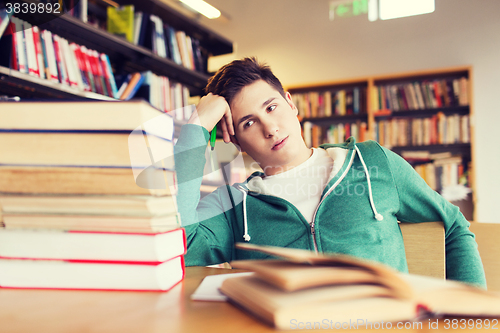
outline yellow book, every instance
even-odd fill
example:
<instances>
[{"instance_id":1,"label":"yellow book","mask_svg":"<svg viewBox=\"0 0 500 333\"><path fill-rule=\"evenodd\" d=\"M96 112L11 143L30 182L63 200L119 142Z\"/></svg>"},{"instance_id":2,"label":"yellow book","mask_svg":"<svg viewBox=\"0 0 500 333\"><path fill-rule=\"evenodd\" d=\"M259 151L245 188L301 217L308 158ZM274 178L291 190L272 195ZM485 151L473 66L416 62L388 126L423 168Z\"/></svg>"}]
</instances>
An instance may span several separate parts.
<instances>
[{"instance_id":1,"label":"yellow book","mask_svg":"<svg viewBox=\"0 0 500 333\"><path fill-rule=\"evenodd\" d=\"M133 42L134 20L134 5L126 5L121 7L116 8L111 6L107 7L107 29L110 33L124 37L130 42Z\"/></svg>"}]
</instances>

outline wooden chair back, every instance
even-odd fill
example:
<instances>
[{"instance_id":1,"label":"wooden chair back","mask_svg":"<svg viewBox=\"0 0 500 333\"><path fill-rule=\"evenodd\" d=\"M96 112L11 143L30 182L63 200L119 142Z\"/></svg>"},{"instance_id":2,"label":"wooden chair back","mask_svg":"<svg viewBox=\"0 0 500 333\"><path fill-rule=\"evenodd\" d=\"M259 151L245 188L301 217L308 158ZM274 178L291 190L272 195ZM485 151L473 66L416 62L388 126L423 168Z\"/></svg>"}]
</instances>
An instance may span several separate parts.
<instances>
[{"instance_id":1,"label":"wooden chair back","mask_svg":"<svg viewBox=\"0 0 500 333\"><path fill-rule=\"evenodd\" d=\"M470 230L475 234L479 252L482 260L485 272L488 290L500 291L500 224L496 223L489 223L471 222Z\"/></svg>"},{"instance_id":2,"label":"wooden chair back","mask_svg":"<svg viewBox=\"0 0 500 333\"><path fill-rule=\"evenodd\" d=\"M403 237L409 273L435 277L445 279L445 242L444 227L442 222L408 223L403 222L399 224Z\"/></svg>"}]
</instances>

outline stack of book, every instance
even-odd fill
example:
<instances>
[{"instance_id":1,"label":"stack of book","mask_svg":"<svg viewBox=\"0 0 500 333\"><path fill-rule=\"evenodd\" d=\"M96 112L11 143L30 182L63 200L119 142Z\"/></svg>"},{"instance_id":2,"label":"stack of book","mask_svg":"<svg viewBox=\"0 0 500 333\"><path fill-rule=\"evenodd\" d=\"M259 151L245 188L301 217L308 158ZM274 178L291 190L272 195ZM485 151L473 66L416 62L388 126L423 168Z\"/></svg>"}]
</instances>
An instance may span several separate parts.
<instances>
[{"instance_id":1,"label":"stack of book","mask_svg":"<svg viewBox=\"0 0 500 333\"><path fill-rule=\"evenodd\" d=\"M184 278L183 255L186 249L185 233L180 224L175 201L176 185L172 142L174 126L172 117L155 109L145 102L49 102L3 103L0 113L0 204L3 227L0 231L0 287L20 288L97 289L128 290L168 290Z\"/></svg>"}]
</instances>

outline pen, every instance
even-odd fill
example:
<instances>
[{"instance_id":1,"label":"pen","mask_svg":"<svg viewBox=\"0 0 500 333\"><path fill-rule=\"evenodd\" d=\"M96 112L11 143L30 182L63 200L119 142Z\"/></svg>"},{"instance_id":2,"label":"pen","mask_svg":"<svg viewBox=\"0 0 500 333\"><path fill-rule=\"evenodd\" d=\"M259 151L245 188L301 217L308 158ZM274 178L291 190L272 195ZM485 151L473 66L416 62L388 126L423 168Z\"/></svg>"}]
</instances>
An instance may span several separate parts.
<instances>
[{"instance_id":1,"label":"pen","mask_svg":"<svg viewBox=\"0 0 500 333\"><path fill-rule=\"evenodd\" d=\"M211 150L213 151L215 147L216 135L216 126L217 126L216 124L211 132L210 141Z\"/></svg>"},{"instance_id":2,"label":"pen","mask_svg":"<svg viewBox=\"0 0 500 333\"><path fill-rule=\"evenodd\" d=\"M216 126L218 125L215 125L210 135L210 147L211 145L210 156L212 172L215 171L215 164L214 160L213 153L215 147L216 135Z\"/></svg>"}]
</instances>

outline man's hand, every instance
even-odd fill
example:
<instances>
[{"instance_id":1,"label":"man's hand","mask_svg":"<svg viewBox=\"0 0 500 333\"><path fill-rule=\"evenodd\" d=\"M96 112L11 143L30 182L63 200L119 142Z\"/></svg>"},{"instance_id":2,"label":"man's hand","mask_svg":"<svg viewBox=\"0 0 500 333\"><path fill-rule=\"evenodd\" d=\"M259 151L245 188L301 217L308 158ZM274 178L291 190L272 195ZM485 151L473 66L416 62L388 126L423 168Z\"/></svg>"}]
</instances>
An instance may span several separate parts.
<instances>
[{"instance_id":1,"label":"man's hand","mask_svg":"<svg viewBox=\"0 0 500 333\"><path fill-rule=\"evenodd\" d=\"M231 142L230 135L235 135L230 107L227 102L223 97L210 93L203 97L202 97L188 123L193 124L201 125L210 132L216 125L219 121L223 134L223 140L227 143Z\"/></svg>"}]
</instances>

